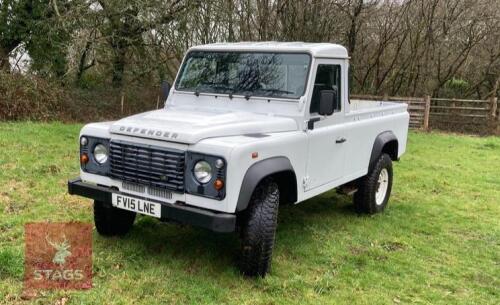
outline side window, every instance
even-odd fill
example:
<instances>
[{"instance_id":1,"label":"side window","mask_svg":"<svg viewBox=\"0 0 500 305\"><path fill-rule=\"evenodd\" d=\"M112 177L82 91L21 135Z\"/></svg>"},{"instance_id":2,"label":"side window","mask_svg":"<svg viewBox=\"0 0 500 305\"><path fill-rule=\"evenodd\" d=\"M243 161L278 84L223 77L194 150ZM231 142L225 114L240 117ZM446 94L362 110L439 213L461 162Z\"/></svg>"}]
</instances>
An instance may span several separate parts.
<instances>
[{"instance_id":1,"label":"side window","mask_svg":"<svg viewBox=\"0 0 500 305\"><path fill-rule=\"evenodd\" d=\"M341 110L341 65L332 65L320 64L317 68L311 103L310 109L310 113L318 113L319 109L321 90L334 90L337 94L337 100L335 104L335 113Z\"/></svg>"}]
</instances>

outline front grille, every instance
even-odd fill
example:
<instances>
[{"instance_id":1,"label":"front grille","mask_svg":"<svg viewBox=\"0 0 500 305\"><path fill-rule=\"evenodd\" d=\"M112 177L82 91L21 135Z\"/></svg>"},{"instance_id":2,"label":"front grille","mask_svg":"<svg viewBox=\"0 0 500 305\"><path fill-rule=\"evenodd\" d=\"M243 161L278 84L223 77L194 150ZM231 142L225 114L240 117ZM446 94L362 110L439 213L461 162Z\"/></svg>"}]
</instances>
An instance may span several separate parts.
<instances>
[{"instance_id":1,"label":"front grille","mask_svg":"<svg viewBox=\"0 0 500 305\"><path fill-rule=\"evenodd\" d=\"M180 192L184 192L184 176L185 152L180 150L172 149L167 149L155 146L143 145L123 141L113 140L110 143L110 163L111 165L110 176L123 181L127 181L143 185L176 191Z\"/></svg>"},{"instance_id":2,"label":"front grille","mask_svg":"<svg viewBox=\"0 0 500 305\"><path fill-rule=\"evenodd\" d=\"M131 183L123 181L122 184L122 189L136 192L141 193L145 193L146 186L134 183Z\"/></svg>"},{"instance_id":3,"label":"front grille","mask_svg":"<svg viewBox=\"0 0 500 305\"><path fill-rule=\"evenodd\" d=\"M172 193L164 189L157 188L153 187L149 187L148 190L148 194L153 196L160 197L167 199L172 199Z\"/></svg>"}]
</instances>

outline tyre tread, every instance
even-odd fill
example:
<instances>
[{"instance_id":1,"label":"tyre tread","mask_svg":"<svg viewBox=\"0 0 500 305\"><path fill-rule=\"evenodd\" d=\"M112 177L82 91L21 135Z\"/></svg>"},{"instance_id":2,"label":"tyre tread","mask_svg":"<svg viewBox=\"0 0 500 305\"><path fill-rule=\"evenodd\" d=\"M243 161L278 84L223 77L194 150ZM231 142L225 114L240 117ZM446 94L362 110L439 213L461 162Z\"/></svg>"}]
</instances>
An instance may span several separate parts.
<instances>
[{"instance_id":1,"label":"tyre tread","mask_svg":"<svg viewBox=\"0 0 500 305\"><path fill-rule=\"evenodd\" d=\"M389 155L384 153L378 159L370 172L359 180L358 185L358 189L354 196L354 205L358 213L369 214L373 214L381 212L385 209L386 206L391 193L393 176L392 165L392 161ZM377 189L378 177L382 168L387 168L389 175L389 184L385 199L383 204L379 206L376 203L375 194Z\"/></svg>"},{"instance_id":2,"label":"tyre tread","mask_svg":"<svg viewBox=\"0 0 500 305\"><path fill-rule=\"evenodd\" d=\"M270 179L267 179L258 185L251 198L248 210L246 212L244 223L242 229L241 259L240 266L242 273L248 276L259 276L263 277L269 272L270 268L275 237L277 222L279 199L279 192L278 185Z\"/></svg>"}]
</instances>

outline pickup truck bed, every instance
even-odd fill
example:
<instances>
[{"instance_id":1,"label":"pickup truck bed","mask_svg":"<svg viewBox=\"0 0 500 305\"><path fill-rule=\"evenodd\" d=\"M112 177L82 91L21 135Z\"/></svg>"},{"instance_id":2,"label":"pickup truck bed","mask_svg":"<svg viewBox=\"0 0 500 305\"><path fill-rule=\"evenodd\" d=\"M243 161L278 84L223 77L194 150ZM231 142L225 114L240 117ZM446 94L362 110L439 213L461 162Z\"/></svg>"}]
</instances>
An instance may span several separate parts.
<instances>
[{"instance_id":1,"label":"pickup truck bed","mask_svg":"<svg viewBox=\"0 0 500 305\"><path fill-rule=\"evenodd\" d=\"M364 100L350 99L350 112L354 112L377 111L390 110L399 108L403 111L406 110L407 106L406 104L397 103L393 102L379 101L368 100Z\"/></svg>"}]
</instances>

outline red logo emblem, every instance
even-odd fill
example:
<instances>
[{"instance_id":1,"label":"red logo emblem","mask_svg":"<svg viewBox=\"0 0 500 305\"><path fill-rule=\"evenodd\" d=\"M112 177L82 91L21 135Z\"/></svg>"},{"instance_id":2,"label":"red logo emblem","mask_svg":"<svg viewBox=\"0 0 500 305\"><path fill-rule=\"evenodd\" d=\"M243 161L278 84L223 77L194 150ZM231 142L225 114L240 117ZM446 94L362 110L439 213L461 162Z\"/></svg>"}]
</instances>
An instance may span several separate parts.
<instances>
[{"instance_id":1,"label":"red logo emblem","mask_svg":"<svg viewBox=\"0 0 500 305\"><path fill-rule=\"evenodd\" d=\"M25 289L88 289L92 287L92 228L91 224L70 222L72 223L30 223L25 225L25 277L24 279Z\"/></svg>"}]
</instances>

